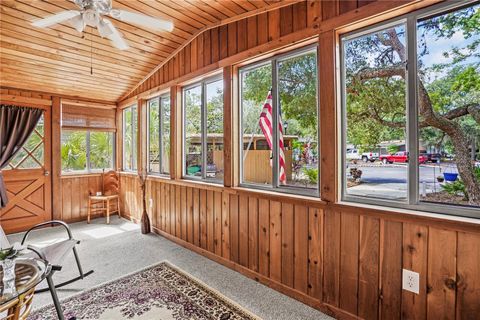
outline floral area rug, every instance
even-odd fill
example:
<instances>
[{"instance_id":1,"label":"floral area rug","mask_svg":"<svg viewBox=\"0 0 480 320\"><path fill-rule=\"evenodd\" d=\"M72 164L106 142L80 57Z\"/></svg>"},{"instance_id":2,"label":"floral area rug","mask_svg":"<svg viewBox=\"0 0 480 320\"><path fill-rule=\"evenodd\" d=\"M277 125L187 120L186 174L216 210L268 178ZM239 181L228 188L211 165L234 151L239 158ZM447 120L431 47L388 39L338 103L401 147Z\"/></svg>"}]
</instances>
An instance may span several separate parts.
<instances>
[{"instance_id":1,"label":"floral area rug","mask_svg":"<svg viewBox=\"0 0 480 320\"><path fill-rule=\"evenodd\" d=\"M189 275L166 262L159 264L101 285L65 299L61 302L66 320L74 317L78 320L82 319L120 320L124 319L141 320L187 320L208 319L229 320L244 319L248 320L259 319L233 302ZM38 320L57 319L53 305L49 305L35 311L29 316L28 320Z\"/></svg>"}]
</instances>

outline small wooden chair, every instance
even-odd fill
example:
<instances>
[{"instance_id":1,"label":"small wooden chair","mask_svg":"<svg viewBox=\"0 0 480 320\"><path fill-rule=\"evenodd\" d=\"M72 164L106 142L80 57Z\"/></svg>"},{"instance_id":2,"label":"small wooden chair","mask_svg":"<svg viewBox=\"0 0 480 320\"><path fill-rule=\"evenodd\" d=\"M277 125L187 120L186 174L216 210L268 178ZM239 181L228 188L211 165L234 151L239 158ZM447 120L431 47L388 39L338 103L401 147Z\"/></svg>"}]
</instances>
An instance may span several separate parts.
<instances>
[{"instance_id":1,"label":"small wooden chair","mask_svg":"<svg viewBox=\"0 0 480 320\"><path fill-rule=\"evenodd\" d=\"M114 171L110 171L102 174L102 195L96 195L96 192L90 194L88 202L88 208L87 223L90 223L92 213L100 212L104 212L106 217L106 223L109 224L110 218L110 214L115 213L120 217L121 213L120 212L119 189L119 181L117 173ZM111 204L116 204L115 208L112 211ZM101 207L97 206L101 203Z\"/></svg>"}]
</instances>

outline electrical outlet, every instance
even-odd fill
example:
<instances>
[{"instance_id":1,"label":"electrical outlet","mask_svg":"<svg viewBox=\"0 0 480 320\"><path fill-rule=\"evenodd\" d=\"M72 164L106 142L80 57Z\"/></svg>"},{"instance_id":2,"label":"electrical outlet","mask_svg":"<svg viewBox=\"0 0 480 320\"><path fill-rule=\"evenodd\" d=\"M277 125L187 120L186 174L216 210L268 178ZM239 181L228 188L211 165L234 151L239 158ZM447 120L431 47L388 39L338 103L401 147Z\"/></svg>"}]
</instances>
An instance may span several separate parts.
<instances>
[{"instance_id":1,"label":"electrical outlet","mask_svg":"<svg viewBox=\"0 0 480 320\"><path fill-rule=\"evenodd\" d=\"M151 209L153 206L153 200L151 197L149 200L149 205Z\"/></svg>"},{"instance_id":2,"label":"electrical outlet","mask_svg":"<svg viewBox=\"0 0 480 320\"><path fill-rule=\"evenodd\" d=\"M403 289L414 293L419 294L419 273L411 271L412 270L403 269L402 276L402 287Z\"/></svg>"}]
</instances>

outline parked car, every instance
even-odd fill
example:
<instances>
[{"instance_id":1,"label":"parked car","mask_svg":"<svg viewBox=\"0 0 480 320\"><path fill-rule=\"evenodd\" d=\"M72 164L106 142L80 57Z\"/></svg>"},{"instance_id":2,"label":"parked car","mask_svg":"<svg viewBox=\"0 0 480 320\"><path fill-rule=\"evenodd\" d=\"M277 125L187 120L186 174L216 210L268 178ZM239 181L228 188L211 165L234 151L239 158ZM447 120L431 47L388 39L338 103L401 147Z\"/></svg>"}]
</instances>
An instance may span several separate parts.
<instances>
[{"instance_id":1,"label":"parked car","mask_svg":"<svg viewBox=\"0 0 480 320\"><path fill-rule=\"evenodd\" d=\"M384 164L391 163L389 164L396 163L407 163L409 158L409 156L408 152L402 151L398 152L394 153L396 154L381 155L380 158L380 162L381 160ZM423 164L427 162L428 158L424 155L420 155L419 154L418 159L419 164Z\"/></svg>"},{"instance_id":2,"label":"parked car","mask_svg":"<svg viewBox=\"0 0 480 320\"><path fill-rule=\"evenodd\" d=\"M360 153L358 149L347 149L346 154L346 160L361 160L364 162L369 162L367 161L373 162L378 159L379 159L379 153L372 152L368 152Z\"/></svg>"},{"instance_id":3,"label":"parked car","mask_svg":"<svg viewBox=\"0 0 480 320\"><path fill-rule=\"evenodd\" d=\"M437 153L428 153L423 151L423 153L421 150L420 155L427 157L427 162L436 163L440 163L442 156L441 154Z\"/></svg>"}]
</instances>

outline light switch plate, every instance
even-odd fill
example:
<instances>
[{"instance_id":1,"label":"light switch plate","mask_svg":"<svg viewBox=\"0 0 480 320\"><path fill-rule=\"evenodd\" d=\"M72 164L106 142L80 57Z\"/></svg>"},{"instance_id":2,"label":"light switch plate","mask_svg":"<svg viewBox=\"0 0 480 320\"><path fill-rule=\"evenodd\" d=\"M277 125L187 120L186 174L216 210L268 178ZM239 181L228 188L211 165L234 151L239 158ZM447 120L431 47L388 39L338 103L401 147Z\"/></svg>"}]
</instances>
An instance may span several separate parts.
<instances>
[{"instance_id":1,"label":"light switch plate","mask_svg":"<svg viewBox=\"0 0 480 320\"><path fill-rule=\"evenodd\" d=\"M151 209L153 206L153 200L151 197L149 200L149 205Z\"/></svg>"},{"instance_id":2,"label":"light switch plate","mask_svg":"<svg viewBox=\"0 0 480 320\"><path fill-rule=\"evenodd\" d=\"M414 293L419 294L419 282L420 278L419 273L410 270L404 269L403 268L402 275L402 287L403 289Z\"/></svg>"}]
</instances>

